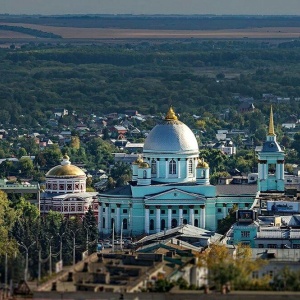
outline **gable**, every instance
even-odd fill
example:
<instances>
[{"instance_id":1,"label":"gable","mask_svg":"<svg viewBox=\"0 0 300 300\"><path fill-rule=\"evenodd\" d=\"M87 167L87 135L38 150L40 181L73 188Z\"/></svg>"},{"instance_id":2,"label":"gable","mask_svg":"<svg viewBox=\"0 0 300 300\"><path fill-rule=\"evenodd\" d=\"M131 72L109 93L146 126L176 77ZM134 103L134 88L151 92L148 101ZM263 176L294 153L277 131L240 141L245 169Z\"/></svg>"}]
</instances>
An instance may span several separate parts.
<instances>
[{"instance_id":1,"label":"gable","mask_svg":"<svg viewBox=\"0 0 300 300\"><path fill-rule=\"evenodd\" d=\"M168 203L179 204L193 204L197 203L198 204L205 203L206 199L203 195L199 194L191 193L177 189L172 189L167 191L153 195L146 195L145 198L145 204L160 204L164 203L164 204Z\"/></svg>"}]
</instances>

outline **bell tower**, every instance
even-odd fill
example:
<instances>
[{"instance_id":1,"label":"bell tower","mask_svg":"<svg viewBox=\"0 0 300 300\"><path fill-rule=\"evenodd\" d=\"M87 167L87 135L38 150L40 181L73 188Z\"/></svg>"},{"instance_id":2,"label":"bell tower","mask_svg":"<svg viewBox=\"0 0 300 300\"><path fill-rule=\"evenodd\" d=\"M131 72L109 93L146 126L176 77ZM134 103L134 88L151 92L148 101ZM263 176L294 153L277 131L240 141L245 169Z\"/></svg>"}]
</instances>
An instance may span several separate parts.
<instances>
[{"instance_id":1,"label":"bell tower","mask_svg":"<svg viewBox=\"0 0 300 300\"><path fill-rule=\"evenodd\" d=\"M262 150L258 154L258 191L264 192L268 191L269 192L284 192L284 154L276 140L276 136L274 128L273 115L272 105L271 107L270 112L270 117L268 134L266 140L263 144Z\"/></svg>"}]
</instances>

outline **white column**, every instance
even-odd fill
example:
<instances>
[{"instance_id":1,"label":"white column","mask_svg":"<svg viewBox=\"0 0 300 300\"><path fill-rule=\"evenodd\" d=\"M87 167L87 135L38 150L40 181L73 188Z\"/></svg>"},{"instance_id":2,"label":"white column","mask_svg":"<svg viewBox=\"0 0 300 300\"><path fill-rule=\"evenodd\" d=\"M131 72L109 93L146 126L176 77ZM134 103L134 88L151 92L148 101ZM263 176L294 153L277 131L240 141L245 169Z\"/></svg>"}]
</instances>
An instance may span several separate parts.
<instances>
[{"instance_id":1,"label":"white column","mask_svg":"<svg viewBox=\"0 0 300 300\"><path fill-rule=\"evenodd\" d=\"M120 206L122 205L118 204L117 203L116 220L116 232L119 233L120 233L121 229L121 221Z\"/></svg>"},{"instance_id":2,"label":"white column","mask_svg":"<svg viewBox=\"0 0 300 300\"><path fill-rule=\"evenodd\" d=\"M193 226L194 226L194 207L192 204L189 208L189 224Z\"/></svg>"},{"instance_id":3,"label":"white column","mask_svg":"<svg viewBox=\"0 0 300 300\"><path fill-rule=\"evenodd\" d=\"M186 162L186 177L190 176L189 175L189 159L186 159L185 164Z\"/></svg>"},{"instance_id":4,"label":"white column","mask_svg":"<svg viewBox=\"0 0 300 300\"><path fill-rule=\"evenodd\" d=\"M159 176L160 166L160 162L158 159L156 162L156 177L159 178L160 174Z\"/></svg>"},{"instance_id":5,"label":"white column","mask_svg":"<svg viewBox=\"0 0 300 300\"><path fill-rule=\"evenodd\" d=\"M227 214L227 204L223 203L223 218L226 218Z\"/></svg>"},{"instance_id":6,"label":"white column","mask_svg":"<svg viewBox=\"0 0 300 300\"><path fill-rule=\"evenodd\" d=\"M178 178L181 178L181 170L180 166L181 168L180 159L178 159L178 166L177 164L178 170Z\"/></svg>"},{"instance_id":7,"label":"white column","mask_svg":"<svg viewBox=\"0 0 300 300\"><path fill-rule=\"evenodd\" d=\"M130 202L129 206L129 210L128 223L128 230L131 231L132 231L133 227L132 224L133 220L132 215L133 217L132 213L133 207L132 209L132 205Z\"/></svg>"},{"instance_id":8,"label":"white column","mask_svg":"<svg viewBox=\"0 0 300 300\"><path fill-rule=\"evenodd\" d=\"M149 206L145 206L145 227L144 229L146 234L149 234Z\"/></svg>"},{"instance_id":9,"label":"white column","mask_svg":"<svg viewBox=\"0 0 300 300\"><path fill-rule=\"evenodd\" d=\"M201 212L200 219L200 227L204 229L205 227L205 205L201 205L200 207L201 211L200 214Z\"/></svg>"},{"instance_id":10,"label":"white column","mask_svg":"<svg viewBox=\"0 0 300 300\"><path fill-rule=\"evenodd\" d=\"M168 206L168 224L167 228L170 229L171 229L172 225L172 206Z\"/></svg>"},{"instance_id":11,"label":"white column","mask_svg":"<svg viewBox=\"0 0 300 300\"><path fill-rule=\"evenodd\" d=\"M268 175L268 165L266 162L264 165L264 179L267 179Z\"/></svg>"},{"instance_id":12,"label":"white column","mask_svg":"<svg viewBox=\"0 0 300 300\"><path fill-rule=\"evenodd\" d=\"M98 229L99 233L101 233L103 229L103 204L101 203L99 203L98 208Z\"/></svg>"},{"instance_id":13,"label":"white column","mask_svg":"<svg viewBox=\"0 0 300 300\"><path fill-rule=\"evenodd\" d=\"M170 177L168 176L169 174L168 161L169 160L165 159L165 169L166 175L165 173L165 178L166 178Z\"/></svg>"},{"instance_id":14,"label":"white column","mask_svg":"<svg viewBox=\"0 0 300 300\"><path fill-rule=\"evenodd\" d=\"M156 226L155 230L156 232L160 232L161 230L161 213L160 206L156 206Z\"/></svg>"},{"instance_id":15,"label":"white column","mask_svg":"<svg viewBox=\"0 0 300 300\"><path fill-rule=\"evenodd\" d=\"M284 178L284 163L281 163L280 166L280 179L283 180Z\"/></svg>"},{"instance_id":16,"label":"white column","mask_svg":"<svg viewBox=\"0 0 300 300\"><path fill-rule=\"evenodd\" d=\"M106 203L105 206L105 229L108 233L109 227L109 210L110 208L108 203Z\"/></svg>"},{"instance_id":17,"label":"white column","mask_svg":"<svg viewBox=\"0 0 300 300\"><path fill-rule=\"evenodd\" d=\"M179 219L178 224L179 226L183 225L183 206L179 206Z\"/></svg>"}]
</instances>

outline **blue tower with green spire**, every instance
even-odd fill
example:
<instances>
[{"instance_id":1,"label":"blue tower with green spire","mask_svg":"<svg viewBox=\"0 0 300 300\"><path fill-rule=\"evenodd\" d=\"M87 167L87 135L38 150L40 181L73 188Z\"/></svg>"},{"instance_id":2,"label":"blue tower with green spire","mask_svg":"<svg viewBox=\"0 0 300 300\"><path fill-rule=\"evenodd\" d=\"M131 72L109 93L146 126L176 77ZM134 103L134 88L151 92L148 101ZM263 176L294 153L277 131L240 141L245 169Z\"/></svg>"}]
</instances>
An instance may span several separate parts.
<instances>
[{"instance_id":1,"label":"blue tower with green spire","mask_svg":"<svg viewBox=\"0 0 300 300\"><path fill-rule=\"evenodd\" d=\"M270 115L269 128L267 138L263 145L262 150L258 154L258 191L263 192L284 192L284 154L276 140L276 135L274 130L273 113L272 107L271 105Z\"/></svg>"}]
</instances>

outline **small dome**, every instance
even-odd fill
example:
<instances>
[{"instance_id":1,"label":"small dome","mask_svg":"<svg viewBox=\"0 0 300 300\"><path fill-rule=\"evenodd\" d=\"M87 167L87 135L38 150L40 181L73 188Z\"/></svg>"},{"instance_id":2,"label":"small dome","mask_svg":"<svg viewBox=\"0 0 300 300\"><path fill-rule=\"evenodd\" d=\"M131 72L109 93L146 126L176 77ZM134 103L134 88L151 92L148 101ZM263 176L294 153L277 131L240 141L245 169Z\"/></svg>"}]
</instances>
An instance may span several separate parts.
<instances>
[{"instance_id":1,"label":"small dome","mask_svg":"<svg viewBox=\"0 0 300 300\"><path fill-rule=\"evenodd\" d=\"M178 120L172 108L170 108L165 118L164 123L156 125L150 132L145 141L143 151L147 153L149 152L164 153L193 154L199 153L198 144L195 136L191 129L183 123Z\"/></svg>"},{"instance_id":2,"label":"small dome","mask_svg":"<svg viewBox=\"0 0 300 300\"><path fill-rule=\"evenodd\" d=\"M143 162L139 164L139 168L150 168L150 166L147 162Z\"/></svg>"},{"instance_id":3,"label":"small dome","mask_svg":"<svg viewBox=\"0 0 300 300\"><path fill-rule=\"evenodd\" d=\"M67 155L64 155L61 165L53 167L53 168L49 170L46 174L46 176L59 176L57 177L64 176L85 176L85 174L82 169L74 165L71 165L71 161L70 163L69 158Z\"/></svg>"},{"instance_id":4,"label":"small dome","mask_svg":"<svg viewBox=\"0 0 300 300\"><path fill-rule=\"evenodd\" d=\"M205 169L209 168L208 162L207 164L204 160L205 159L198 159L197 169L198 168L207 168Z\"/></svg>"},{"instance_id":5,"label":"small dome","mask_svg":"<svg viewBox=\"0 0 300 300\"><path fill-rule=\"evenodd\" d=\"M139 155L135 161L134 160L133 164L138 165L143 162L143 160L141 156Z\"/></svg>"}]
</instances>

